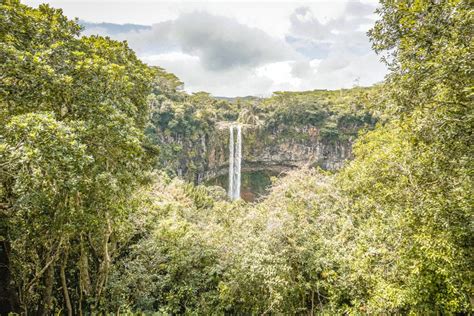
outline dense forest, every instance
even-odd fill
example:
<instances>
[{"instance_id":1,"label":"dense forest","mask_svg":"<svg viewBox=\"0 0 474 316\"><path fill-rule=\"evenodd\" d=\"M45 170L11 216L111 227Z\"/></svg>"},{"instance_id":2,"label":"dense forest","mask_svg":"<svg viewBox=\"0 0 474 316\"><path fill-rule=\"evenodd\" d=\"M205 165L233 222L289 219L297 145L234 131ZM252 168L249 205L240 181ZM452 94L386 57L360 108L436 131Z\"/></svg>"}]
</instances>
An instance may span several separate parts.
<instances>
[{"instance_id":1,"label":"dense forest","mask_svg":"<svg viewBox=\"0 0 474 316\"><path fill-rule=\"evenodd\" d=\"M218 315L338 315L378 314L442 315L474 313L473 148L473 2L465 0L416 1L380 1L377 21L368 34L374 48L391 70L384 82L374 86L333 91L275 92L270 98L216 98L205 92L187 94L180 79L161 68L145 65L125 43L99 36L81 36L82 26L46 4L33 9L14 0L0 1L0 314L67 315L99 314ZM244 157L261 153L246 150L280 141L274 135L286 139L283 145L309 143L300 129L309 130L329 156L349 147L348 159L334 169L325 160L287 169L284 176L274 178L267 194L256 201L229 200L223 187L206 185L206 175L221 166L206 153L228 147L226 121L244 125Z\"/></svg>"}]
</instances>

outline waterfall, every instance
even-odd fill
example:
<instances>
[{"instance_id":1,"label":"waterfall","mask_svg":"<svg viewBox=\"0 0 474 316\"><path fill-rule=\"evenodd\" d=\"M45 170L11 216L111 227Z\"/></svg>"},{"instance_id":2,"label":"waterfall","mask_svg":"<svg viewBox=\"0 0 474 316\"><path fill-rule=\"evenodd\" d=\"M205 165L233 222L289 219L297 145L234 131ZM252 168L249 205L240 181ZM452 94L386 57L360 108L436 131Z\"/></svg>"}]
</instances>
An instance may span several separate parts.
<instances>
[{"instance_id":1,"label":"waterfall","mask_svg":"<svg viewBox=\"0 0 474 316\"><path fill-rule=\"evenodd\" d=\"M241 132L241 125L230 125L229 128L229 182L228 195L231 200L236 200L240 198L241 172L242 141ZM234 140L234 128L237 131L236 140Z\"/></svg>"},{"instance_id":2,"label":"waterfall","mask_svg":"<svg viewBox=\"0 0 474 316\"><path fill-rule=\"evenodd\" d=\"M234 184L234 198L235 200L240 198L241 175L241 151L242 147L241 138L241 126L237 124L237 138L235 151L234 172L235 177Z\"/></svg>"},{"instance_id":3,"label":"waterfall","mask_svg":"<svg viewBox=\"0 0 474 316\"><path fill-rule=\"evenodd\" d=\"M233 178L234 170L234 144L233 125L229 126L229 177L228 175L229 180L228 195L231 200L233 199L234 185L234 176Z\"/></svg>"}]
</instances>

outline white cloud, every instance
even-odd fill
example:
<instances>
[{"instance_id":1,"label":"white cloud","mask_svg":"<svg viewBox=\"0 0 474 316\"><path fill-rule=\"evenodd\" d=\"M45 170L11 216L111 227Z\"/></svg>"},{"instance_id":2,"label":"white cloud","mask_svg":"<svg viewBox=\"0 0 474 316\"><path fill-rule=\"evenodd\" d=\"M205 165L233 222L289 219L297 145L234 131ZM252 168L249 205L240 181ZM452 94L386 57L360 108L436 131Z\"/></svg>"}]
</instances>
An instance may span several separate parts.
<instances>
[{"instance_id":1,"label":"white cloud","mask_svg":"<svg viewBox=\"0 0 474 316\"><path fill-rule=\"evenodd\" d=\"M301 79L293 76L292 71L292 64L295 61L285 61L281 62L270 63L260 67L256 68L255 72L257 76L266 77L272 80L274 86L285 86L296 88L300 85Z\"/></svg>"},{"instance_id":2,"label":"white cloud","mask_svg":"<svg viewBox=\"0 0 474 316\"><path fill-rule=\"evenodd\" d=\"M142 59L150 65L158 65L174 73L182 79L185 78L185 90L189 92L206 91L211 92L213 95L220 96L260 95L270 91L273 83L272 79L267 76L256 74L255 69L247 67L235 67L227 70L215 71L205 68L198 57L180 52L169 53L147 56Z\"/></svg>"},{"instance_id":3,"label":"white cloud","mask_svg":"<svg viewBox=\"0 0 474 316\"><path fill-rule=\"evenodd\" d=\"M163 62L161 63L172 62L192 62L199 63L199 58L200 57L187 54L180 52L172 52L168 53L165 53L157 55L146 55L141 57L142 60L149 63L158 63Z\"/></svg>"},{"instance_id":4,"label":"white cloud","mask_svg":"<svg viewBox=\"0 0 474 316\"><path fill-rule=\"evenodd\" d=\"M158 65L174 73L185 82L185 89L190 92L208 91L217 96L268 95L277 90L337 89L343 87L351 87L358 78L361 85L369 85L382 80L386 70L371 50L369 41L365 33L374 23L375 1L333 0L298 2L250 1L238 2L216 1L209 2L171 1L143 1L111 0L103 1L51 0L53 6L62 7L67 15L94 22L87 25L86 34L97 33L128 42L142 60L151 65ZM138 25L102 24L97 22L134 23ZM26 3L34 3L40 0L30 0Z\"/></svg>"},{"instance_id":5,"label":"white cloud","mask_svg":"<svg viewBox=\"0 0 474 316\"><path fill-rule=\"evenodd\" d=\"M107 34L114 38L127 40L132 48L140 55L158 54L178 50L190 55L199 56L204 67L210 70L220 71L236 67L255 67L270 62L274 62L291 58L297 58L298 53L291 48L287 43L273 37L259 29L250 27L240 23L235 19L222 16L217 16L201 11L180 15L177 19L162 22L152 25L151 29L133 30L125 33L113 34L109 32ZM99 33L104 34L101 28ZM93 31L98 30L93 27Z\"/></svg>"}]
</instances>

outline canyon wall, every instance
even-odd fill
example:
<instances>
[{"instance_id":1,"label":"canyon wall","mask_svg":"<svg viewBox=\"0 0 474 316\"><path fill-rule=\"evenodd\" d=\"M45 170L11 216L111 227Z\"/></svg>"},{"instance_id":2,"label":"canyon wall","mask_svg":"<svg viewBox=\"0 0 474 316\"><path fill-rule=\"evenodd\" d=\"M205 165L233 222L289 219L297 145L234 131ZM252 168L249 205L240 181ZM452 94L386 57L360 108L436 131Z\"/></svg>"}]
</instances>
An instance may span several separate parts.
<instances>
[{"instance_id":1,"label":"canyon wall","mask_svg":"<svg viewBox=\"0 0 474 316\"><path fill-rule=\"evenodd\" d=\"M266 128L243 125L242 156L242 172L264 170L270 170L278 172L284 172L291 169L309 165L318 166L325 170L336 170L343 166L344 162L352 157L351 151L353 139L350 137L333 139L321 136L319 128L312 126L281 126L270 128ZM173 141L180 146L184 152L189 152L183 158L170 162L174 167L178 175L196 183L200 183L228 172L229 154L229 132L225 122L211 134L203 135L198 139L190 140L177 139Z\"/></svg>"}]
</instances>

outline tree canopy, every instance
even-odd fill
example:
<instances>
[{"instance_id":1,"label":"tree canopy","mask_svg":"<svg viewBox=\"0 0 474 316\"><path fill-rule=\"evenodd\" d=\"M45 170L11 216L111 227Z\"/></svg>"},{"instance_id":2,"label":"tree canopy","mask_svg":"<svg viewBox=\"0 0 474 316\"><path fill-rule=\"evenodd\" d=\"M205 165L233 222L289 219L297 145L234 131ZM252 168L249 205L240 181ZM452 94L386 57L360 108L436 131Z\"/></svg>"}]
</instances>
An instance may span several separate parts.
<instances>
[{"instance_id":1,"label":"tree canopy","mask_svg":"<svg viewBox=\"0 0 474 316\"><path fill-rule=\"evenodd\" d=\"M0 313L81 315L114 313L219 315L226 314L295 314L322 315L395 314L428 315L473 313L474 285L472 143L473 117L472 45L473 3L465 0L417 1L381 1L377 11L379 19L368 33L375 51L381 55L391 70L384 83L371 87L336 91L276 92L270 98L217 99L205 92L187 94L180 79L160 67L151 67L140 61L126 43L99 36L81 36L81 26L46 4L33 9L16 1L2 1L0 11ZM239 122L264 130L276 130L297 142L296 127L312 126L326 142L351 141L354 157L337 173L307 166L274 180L269 195L258 202L228 201L222 188L197 184L185 175L172 173L183 160L190 170L198 170L203 160L201 148L223 122Z\"/></svg>"}]
</instances>

